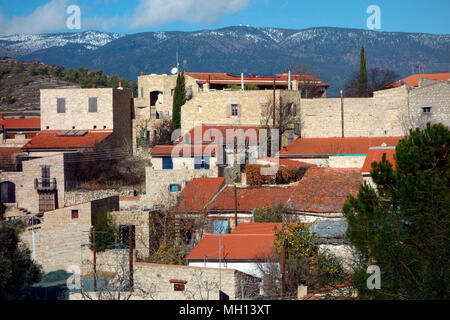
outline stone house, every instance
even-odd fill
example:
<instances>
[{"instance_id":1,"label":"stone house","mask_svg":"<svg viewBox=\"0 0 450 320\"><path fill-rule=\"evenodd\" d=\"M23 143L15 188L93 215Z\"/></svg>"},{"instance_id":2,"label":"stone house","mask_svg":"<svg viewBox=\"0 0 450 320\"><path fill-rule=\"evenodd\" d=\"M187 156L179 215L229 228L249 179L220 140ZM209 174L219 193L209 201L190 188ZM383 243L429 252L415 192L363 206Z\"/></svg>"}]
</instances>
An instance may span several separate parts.
<instances>
[{"instance_id":1,"label":"stone house","mask_svg":"<svg viewBox=\"0 0 450 320\"><path fill-rule=\"evenodd\" d=\"M225 269L229 268L239 270L257 277L262 277L262 271L271 265L279 263L273 262L275 247L276 233L282 231L282 223L240 223L230 234L206 234L188 256L187 261L189 266L206 267L216 268L220 266ZM311 224L311 232L318 238L319 252L327 251L337 255L345 261L346 246L344 245L343 238L346 228L345 220L325 220ZM245 242L245 246L241 245Z\"/></svg>"},{"instance_id":2,"label":"stone house","mask_svg":"<svg viewBox=\"0 0 450 320\"><path fill-rule=\"evenodd\" d=\"M237 81L241 82L240 74L238 80L230 74L223 74L185 73L186 81L187 103L182 107L181 126L183 130L188 131L198 124L254 125L259 126L269 117L263 113L273 98L273 90L239 90L225 89L226 85L233 84ZM174 88L176 83L176 76L162 75L141 75L138 79L138 87L139 97L134 99L136 117L133 123L133 146L136 150L137 135L140 134L141 128L146 128L146 137L149 142L155 136L154 129L164 118L171 118ZM300 103L301 94L298 90L298 82L318 82L326 87L319 79L307 80L297 80L292 77L291 86L286 75L274 75L275 77L264 77L244 76L244 83L258 84L262 89L266 86L273 88L273 78L278 84L276 88L276 103L291 103L295 111Z\"/></svg>"},{"instance_id":3,"label":"stone house","mask_svg":"<svg viewBox=\"0 0 450 320\"><path fill-rule=\"evenodd\" d=\"M209 222L209 232L218 233L225 233L237 227L235 221L237 215L237 223L254 221L254 214L256 209L266 206L272 207L283 204L292 221L296 221L309 223L322 220L338 220L343 219L342 208L348 195L356 196L363 181L360 169L343 169L319 167L310 167L301 180L288 185L242 186L232 186L224 184L224 180L217 178L201 178L191 180L186 187L180 194L177 200L177 206L178 212L188 219L189 215L194 218L201 214L206 215Z\"/></svg>"},{"instance_id":4,"label":"stone house","mask_svg":"<svg viewBox=\"0 0 450 320\"><path fill-rule=\"evenodd\" d=\"M27 245L36 261L41 265L46 273L51 271L64 270L71 266L77 266L81 269L84 246L88 246L90 242L89 236L95 217L102 215L110 211L117 211L119 206L119 198L116 196L79 204L51 211L46 212L43 218L38 219L40 223L34 226L34 231L32 225L21 234L21 241Z\"/></svg>"},{"instance_id":5,"label":"stone house","mask_svg":"<svg viewBox=\"0 0 450 320\"><path fill-rule=\"evenodd\" d=\"M11 209L8 216L20 216L31 213L38 214L64 207L66 203L65 193L73 187L74 163L87 160L81 156L83 151L102 150L100 154L106 158L110 156L124 156L131 153L131 127L132 107L131 92L126 89L96 89L55 89L41 90L41 105L40 132L21 147L21 152L16 152L16 157L22 165L14 171L2 171L0 177L4 195L7 205ZM94 163L103 157L98 157L90 160Z\"/></svg>"},{"instance_id":6,"label":"stone house","mask_svg":"<svg viewBox=\"0 0 450 320\"><path fill-rule=\"evenodd\" d=\"M404 138L403 136L395 137L356 137L334 138L299 138L279 151L277 155L279 160L304 161L323 167L338 168L362 168L370 148L378 148L393 147L397 146L399 141Z\"/></svg>"},{"instance_id":7,"label":"stone house","mask_svg":"<svg viewBox=\"0 0 450 320\"><path fill-rule=\"evenodd\" d=\"M441 123L448 127L450 126L450 83L447 73L447 80L435 81L437 80L421 79L419 81L419 86L409 88L409 105L410 127L423 127L427 122L436 123Z\"/></svg>"}]
</instances>

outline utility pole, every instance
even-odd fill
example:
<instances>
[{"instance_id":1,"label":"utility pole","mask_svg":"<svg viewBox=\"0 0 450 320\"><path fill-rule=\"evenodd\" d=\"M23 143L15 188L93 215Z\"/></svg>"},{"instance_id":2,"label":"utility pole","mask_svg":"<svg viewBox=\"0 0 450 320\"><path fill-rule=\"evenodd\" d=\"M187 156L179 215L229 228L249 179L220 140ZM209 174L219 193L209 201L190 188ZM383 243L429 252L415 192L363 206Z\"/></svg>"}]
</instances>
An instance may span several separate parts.
<instances>
[{"instance_id":1,"label":"utility pole","mask_svg":"<svg viewBox=\"0 0 450 320\"><path fill-rule=\"evenodd\" d=\"M344 138L344 105L343 94L343 90L340 91L341 99L341 117L342 133L342 138Z\"/></svg>"},{"instance_id":2,"label":"utility pole","mask_svg":"<svg viewBox=\"0 0 450 320\"><path fill-rule=\"evenodd\" d=\"M276 122L275 118L276 118L276 87L276 81L274 78L273 85L273 128L275 128Z\"/></svg>"},{"instance_id":3,"label":"utility pole","mask_svg":"<svg viewBox=\"0 0 450 320\"><path fill-rule=\"evenodd\" d=\"M34 219L34 214L32 217L32 229L31 227L32 233L32 241L33 257L33 261L36 262L36 244L35 237L34 224L35 226Z\"/></svg>"},{"instance_id":4,"label":"utility pole","mask_svg":"<svg viewBox=\"0 0 450 320\"><path fill-rule=\"evenodd\" d=\"M134 285L133 276L133 242L132 225L129 225L129 275L129 283L130 289L131 291Z\"/></svg>"},{"instance_id":5,"label":"utility pole","mask_svg":"<svg viewBox=\"0 0 450 320\"><path fill-rule=\"evenodd\" d=\"M285 213L283 210L282 217L282 251L281 272L281 298L282 300L285 296L285 274L286 254L286 248L285 244L286 232L286 220Z\"/></svg>"},{"instance_id":6,"label":"utility pole","mask_svg":"<svg viewBox=\"0 0 450 320\"><path fill-rule=\"evenodd\" d=\"M94 292L98 291L97 290L97 280L96 263L96 232L94 227L92 231L93 233L93 237L92 235L93 241L93 274L94 288Z\"/></svg>"},{"instance_id":7,"label":"utility pole","mask_svg":"<svg viewBox=\"0 0 450 320\"><path fill-rule=\"evenodd\" d=\"M234 192L235 208L235 228L237 227L238 223L237 206L237 192L236 183L234 186Z\"/></svg>"}]
</instances>

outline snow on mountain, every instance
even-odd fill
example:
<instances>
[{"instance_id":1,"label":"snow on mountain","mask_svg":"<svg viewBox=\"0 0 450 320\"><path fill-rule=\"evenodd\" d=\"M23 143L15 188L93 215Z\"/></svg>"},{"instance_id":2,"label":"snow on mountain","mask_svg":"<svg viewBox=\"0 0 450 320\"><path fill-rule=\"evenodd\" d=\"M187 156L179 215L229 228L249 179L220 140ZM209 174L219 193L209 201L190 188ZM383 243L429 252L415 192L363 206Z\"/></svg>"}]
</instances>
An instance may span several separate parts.
<instances>
[{"instance_id":1,"label":"snow on mountain","mask_svg":"<svg viewBox=\"0 0 450 320\"><path fill-rule=\"evenodd\" d=\"M85 31L87 32L75 33L41 34L20 34L0 37L0 44L3 50L16 57L20 57L32 53L36 51L53 47L62 47L68 44L77 44L82 46L88 50L94 50L124 36L123 34L98 32L96 31Z\"/></svg>"}]
</instances>

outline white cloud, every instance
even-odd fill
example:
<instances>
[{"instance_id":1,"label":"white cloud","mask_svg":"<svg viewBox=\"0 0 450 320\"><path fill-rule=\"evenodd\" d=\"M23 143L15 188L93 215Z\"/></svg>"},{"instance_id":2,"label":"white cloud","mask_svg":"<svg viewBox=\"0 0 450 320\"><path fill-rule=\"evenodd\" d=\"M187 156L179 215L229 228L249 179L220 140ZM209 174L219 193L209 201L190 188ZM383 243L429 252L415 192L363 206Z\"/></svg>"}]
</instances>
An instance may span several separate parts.
<instances>
[{"instance_id":1,"label":"white cloud","mask_svg":"<svg viewBox=\"0 0 450 320\"><path fill-rule=\"evenodd\" d=\"M108 30L121 25L125 26L129 29L140 29L157 25L161 25L176 21L181 21L211 24L217 21L225 14L235 13L243 9L248 6L250 0L140 0L140 1L133 14L128 16L118 16L107 18L99 16L85 16L81 10L81 29L87 29ZM69 16L66 11L68 6L74 2L73 0L49 0L49 2L37 8L30 14L26 16L16 17L5 17L0 11L0 35L7 35L23 33L28 34L48 33L67 30L66 21ZM117 0L97 0L93 3L104 2L104 5L117 2Z\"/></svg>"},{"instance_id":2,"label":"white cloud","mask_svg":"<svg viewBox=\"0 0 450 320\"><path fill-rule=\"evenodd\" d=\"M45 33L64 29L66 25L66 18L67 20L66 9L68 6L68 0L53 0L42 6L37 8L28 16L20 17L6 18L0 14L0 35L6 35L22 33L29 34Z\"/></svg>"},{"instance_id":3,"label":"white cloud","mask_svg":"<svg viewBox=\"0 0 450 320\"><path fill-rule=\"evenodd\" d=\"M141 0L135 11L135 14L130 26L138 29L167 23L177 21L184 21L198 23L215 23L219 18L225 14L235 13L243 9L248 6L250 0Z\"/></svg>"}]
</instances>

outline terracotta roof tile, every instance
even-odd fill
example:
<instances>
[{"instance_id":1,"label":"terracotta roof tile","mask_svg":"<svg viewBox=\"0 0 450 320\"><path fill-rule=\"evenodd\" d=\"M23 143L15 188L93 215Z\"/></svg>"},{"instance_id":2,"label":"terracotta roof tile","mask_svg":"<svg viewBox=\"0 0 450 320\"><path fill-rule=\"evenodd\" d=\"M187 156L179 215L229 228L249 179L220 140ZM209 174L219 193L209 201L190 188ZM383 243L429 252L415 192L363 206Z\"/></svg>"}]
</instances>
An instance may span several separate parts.
<instances>
[{"instance_id":1,"label":"terracotta roof tile","mask_svg":"<svg viewBox=\"0 0 450 320\"><path fill-rule=\"evenodd\" d=\"M40 118L21 118L17 119L11 118L8 118L4 119L0 119L0 128L2 125L7 129L40 129Z\"/></svg>"},{"instance_id":2,"label":"terracotta roof tile","mask_svg":"<svg viewBox=\"0 0 450 320\"><path fill-rule=\"evenodd\" d=\"M394 158L394 155L396 150L394 149L369 149L367 156L366 156L364 164L361 170L362 173L370 172L372 169L371 164L374 162L379 162L382 160L383 154L386 154L386 160L390 162L393 166L395 169L396 162Z\"/></svg>"},{"instance_id":3,"label":"terracotta roof tile","mask_svg":"<svg viewBox=\"0 0 450 320\"><path fill-rule=\"evenodd\" d=\"M224 186L225 182L225 178L194 178L188 182L187 186L183 189L178 198L178 209L183 212L195 212L202 211L203 209L213 196Z\"/></svg>"},{"instance_id":4,"label":"terracotta roof tile","mask_svg":"<svg viewBox=\"0 0 450 320\"><path fill-rule=\"evenodd\" d=\"M219 73L204 73L186 72L185 74L199 80L204 83L211 81L212 84L241 84L241 74ZM261 75L255 74L248 74L248 73L244 75L244 79L245 83L249 83L259 85L272 85L274 78L279 86L280 84L288 85L288 74ZM291 74L291 80L297 80L302 83L325 87L328 87L328 84L324 83L318 78L312 76L306 75L297 75ZM308 83L313 82L315 83Z\"/></svg>"},{"instance_id":5,"label":"terracotta roof tile","mask_svg":"<svg viewBox=\"0 0 450 320\"><path fill-rule=\"evenodd\" d=\"M26 151L30 150L61 149L72 149L91 148L105 139L113 133L111 132L96 132L92 131L82 136L58 136L58 131L42 131L37 135L30 141L21 148Z\"/></svg>"},{"instance_id":6,"label":"terracotta roof tile","mask_svg":"<svg viewBox=\"0 0 450 320\"><path fill-rule=\"evenodd\" d=\"M419 85L419 81L421 78L426 79L441 81L446 80L450 80L450 73L437 73L433 74L415 74L408 77L404 78L399 81L392 83L385 87L385 89L394 88L401 86L405 83L409 86L414 87L418 87Z\"/></svg>"},{"instance_id":7,"label":"terracotta roof tile","mask_svg":"<svg viewBox=\"0 0 450 320\"><path fill-rule=\"evenodd\" d=\"M273 253L274 247L273 243L276 238L275 235L259 235L237 234L222 234L220 237L220 243L222 247L220 258L223 260L260 260L265 259ZM206 260L210 261L219 259L219 234L206 234L203 238L191 252L188 256L186 260Z\"/></svg>"},{"instance_id":8,"label":"terracotta roof tile","mask_svg":"<svg viewBox=\"0 0 450 320\"><path fill-rule=\"evenodd\" d=\"M301 155L305 156L324 155L363 154L367 154L369 147L376 147L385 144L388 146L397 146L398 142L404 137L349 137L347 138L299 138L284 148L279 153L280 157L292 156L292 157Z\"/></svg>"},{"instance_id":9,"label":"terracotta roof tile","mask_svg":"<svg viewBox=\"0 0 450 320\"><path fill-rule=\"evenodd\" d=\"M236 188L237 200L237 211L251 211L258 207L263 207L264 205L275 206L281 203L286 203L293 190L294 186L260 186L256 187ZM228 186L207 206L207 211L234 211L235 205L234 186Z\"/></svg>"},{"instance_id":10,"label":"terracotta roof tile","mask_svg":"<svg viewBox=\"0 0 450 320\"><path fill-rule=\"evenodd\" d=\"M195 145L197 146L191 145L184 145L181 144L177 145L160 145L154 146L150 151L151 156L165 156L180 157L203 156L215 156L217 148L217 145L201 145L203 146Z\"/></svg>"},{"instance_id":11,"label":"terracotta roof tile","mask_svg":"<svg viewBox=\"0 0 450 320\"><path fill-rule=\"evenodd\" d=\"M338 213L342 212L342 208L347 196L351 194L355 196L359 190L362 180L362 176L359 169L340 169L320 167L321 168L310 168L303 177L296 185L289 200L292 203L294 210L302 212L321 213Z\"/></svg>"}]
</instances>

